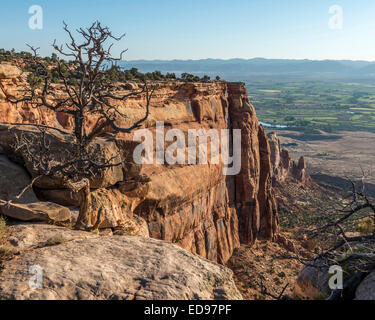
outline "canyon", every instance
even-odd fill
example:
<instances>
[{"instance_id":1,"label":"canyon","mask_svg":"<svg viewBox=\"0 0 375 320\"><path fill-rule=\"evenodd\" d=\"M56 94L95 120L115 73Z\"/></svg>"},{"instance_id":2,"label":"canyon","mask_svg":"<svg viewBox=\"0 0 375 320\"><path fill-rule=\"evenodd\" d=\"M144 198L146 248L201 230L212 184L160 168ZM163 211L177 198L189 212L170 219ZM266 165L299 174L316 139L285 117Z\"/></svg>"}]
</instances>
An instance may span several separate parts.
<instances>
[{"instance_id":1,"label":"canyon","mask_svg":"<svg viewBox=\"0 0 375 320\"><path fill-rule=\"evenodd\" d=\"M151 103L149 116L143 127L155 133L157 121L163 121L166 128L181 130L187 138L189 129L241 129L241 172L234 176L223 176L222 163L211 163L210 150L208 156L208 164L185 165L155 164L135 164L132 154L139 143L132 140L135 132L113 136L109 130L92 143L106 158L118 157L123 165L106 169L103 173L90 180L92 200L91 222L104 237L113 234L117 235L149 237L171 243L203 258L224 265L241 244L252 245L258 240L277 241L279 226L277 202L274 188L289 176L304 184L310 183L303 157L297 164L292 161L287 151L281 149L277 135L268 135L258 121L254 108L249 101L244 83L213 82L205 83L185 83L180 81L154 82L155 92ZM50 150L60 162L64 162L64 154L70 150L72 120L68 115L61 113L56 114L42 107L33 108L27 103L11 104L5 98L19 98L26 83L26 75L14 65L0 63L0 153L2 157L3 172L15 172L11 179L2 182L0 194L3 201L9 201L37 174L24 152L16 146L20 136L37 140L46 138L50 143ZM78 196L67 189L58 177L44 177L36 182L28 196L1 210L4 215L18 220L59 224L70 223L76 219L79 202ZM121 112L128 116L118 124L126 126L144 116L145 94L129 98L119 106ZM117 90L123 94L139 87L137 83L118 84ZM10 265L4 272L11 278L17 278L17 267ZM61 87L54 85L54 98L60 100L64 97ZM61 250L74 251L74 245L70 242L61 246ZM106 238L109 246L121 246L116 241ZM229 284L232 299L240 296ZM87 126L92 126L97 119L88 119ZM43 128L44 136L36 127L29 124L35 124ZM48 209L54 207L57 214L48 214ZM46 260L51 253L46 251L53 249L44 248ZM13 184L17 190L9 190L9 184ZM73 239L81 245L84 239ZM89 242L96 243L90 237Z\"/></svg>"}]
</instances>

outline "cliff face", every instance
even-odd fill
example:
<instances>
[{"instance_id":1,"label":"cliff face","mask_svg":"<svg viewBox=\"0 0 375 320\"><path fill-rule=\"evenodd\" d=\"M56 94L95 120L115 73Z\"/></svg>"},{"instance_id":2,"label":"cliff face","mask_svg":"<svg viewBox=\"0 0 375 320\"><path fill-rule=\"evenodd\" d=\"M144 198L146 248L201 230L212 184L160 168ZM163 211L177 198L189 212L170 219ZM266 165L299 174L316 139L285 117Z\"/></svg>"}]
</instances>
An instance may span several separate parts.
<instances>
[{"instance_id":1,"label":"cliff face","mask_svg":"<svg viewBox=\"0 0 375 320\"><path fill-rule=\"evenodd\" d=\"M166 131L172 129L180 129L187 138L189 129L241 129L241 172L235 176L223 175L222 164L211 163L209 149L207 165L190 165L144 164L140 166L133 163L129 155L134 148L131 134L118 137L116 144L124 158L129 159L129 163L124 166L122 180L109 187L105 194L117 189L116 198L121 197L121 193L133 199L132 205L117 206L126 211L123 217L139 216L146 220L151 237L172 242L190 251L213 261L224 263L230 258L234 249L242 243L252 243L259 238L273 240L278 228L278 214L272 183L274 171L271 159L272 154L269 142L262 126L259 126L255 111L249 100L244 84L220 82L214 83L156 83L157 88L151 105L150 116L144 126L155 133L157 121L163 121ZM5 96L16 96L20 94L17 90L26 78L16 71L6 72L0 68L0 122L38 123L70 130L72 120L62 114L54 115L46 110L30 108L27 104L16 106L11 105L4 100ZM130 124L144 115L145 96L141 96L129 100L120 106L122 113L128 114L128 119L121 124ZM63 190L43 188L43 198L63 204L76 204L76 199L69 199L69 193ZM146 176L147 176L147 191L138 178ZM62 94L56 86L57 96ZM88 126L96 120L89 119ZM126 85L121 90L127 91Z\"/></svg>"},{"instance_id":2,"label":"cliff face","mask_svg":"<svg viewBox=\"0 0 375 320\"><path fill-rule=\"evenodd\" d=\"M241 172L235 178L235 202L239 219L239 225L241 242L246 243L252 243L259 237L272 240L277 231L278 221L277 209L275 199L273 193L271 181L272 176L270 158L270 147L263 127L259 125L254 108L249 101L247 91L244 85L240 83L228 83L228 97L230 117L230 126L234 129L241 129L242 139Z\"/></svg>"}]
</instances>

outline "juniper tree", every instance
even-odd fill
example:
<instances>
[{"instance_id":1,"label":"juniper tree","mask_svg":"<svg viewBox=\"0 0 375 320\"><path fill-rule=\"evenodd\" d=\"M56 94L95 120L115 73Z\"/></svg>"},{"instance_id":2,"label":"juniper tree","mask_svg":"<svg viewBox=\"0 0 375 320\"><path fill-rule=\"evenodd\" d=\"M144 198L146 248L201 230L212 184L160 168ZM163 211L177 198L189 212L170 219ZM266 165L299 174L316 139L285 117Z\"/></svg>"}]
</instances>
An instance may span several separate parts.
<instances>
[{"instance_id":1,"label":"juniper tree","mask_svg":"<svg viewBox=\"0 0 375 320\"><path fill-rule=\"evenodd\" d=\"M112 34L108 27L102 27L101 23L97 21L87 28L76 29L77 34L73 35L65 23L63 28L70 40L64 45L59 45L54 40L53 47L56 53L53 57L55 72L52 78L50 68L46 61L38 56L39 48L29 47L33 54L27 58L26 63L31 73L28 78L29 84L23 91L22 97L16 100L7 99L13 103L26 103L35 108L43 107L55 113L63 113L69 115L73 121L73 134L72 149L66 157L66 162L55 165L46 140L46 131L44 126L35 125L41 132L42 140L36 136L32 138L23 136L18 137L16 149L22 150L24 154L37 170L39 175L33 182L40 177L60 175L65 182L66 187L80 194L80 211L78 220L76 224L77 228L90 228L90 208L91 204L90 189L90 179L101 171L110 167L123 165L121 161L115 161L117 157L106 159L99 156L96 149L92 147L95 138L109 130L115 135L119 133L128 133L141 126L149 116L150 103L154 90L144 81L140 88L120 94L115 85L108 77L107 69L117 61L122 59L123 55L127 50L123 50L118 57L112 57L111 50L114 42L122 40L125 35L117 37ZM119 120L126 118L126 114L122 113L119 104L130 98L145 95L145 112L143 117L126 128L118 124ZM55 87L50 85L52 81L61 84L65 97L57 99ZM88 126L88 119L95 119L93 126ZM36 147L40 152L32 152Z\"/></svg>"}]
</instances>

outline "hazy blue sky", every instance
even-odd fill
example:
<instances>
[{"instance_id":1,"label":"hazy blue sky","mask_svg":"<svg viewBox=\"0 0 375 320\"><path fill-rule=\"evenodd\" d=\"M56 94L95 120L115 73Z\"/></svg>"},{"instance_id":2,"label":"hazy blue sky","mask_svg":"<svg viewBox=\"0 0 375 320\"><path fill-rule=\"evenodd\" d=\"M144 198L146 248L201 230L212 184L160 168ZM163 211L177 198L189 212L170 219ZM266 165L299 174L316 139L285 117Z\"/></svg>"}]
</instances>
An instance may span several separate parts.
<instances>
[{"instance_id":1,"label":"hazy blue sky","mask_svg":"<svg viewBox=\"0 0 375 320\"><path fill-rule=\"evenodd\" d=\"M375 0L272 0L114 0L1 0L0 23L0 47L20 49L26 49L25 42L42 47L41 53L45 55L52 52L50 45L55 38L62 40L66 39L61 28L63 19L72 27L87 26L97 18L117 33L127 32L127 36L121 46L129 49L125 59L161 59L244 58L263 57L267 58L328 59L354 59L375 60ZM43 30L30 30L28 22L31 16L28 12L30 5L40 5L43 10ZM343 26L342 30L329 28L329 20L332 16L329 12L329 8L334 5L340 5L343 10ZM115 50L120 51L119 45Z\"/></svg>"}]
</instances>

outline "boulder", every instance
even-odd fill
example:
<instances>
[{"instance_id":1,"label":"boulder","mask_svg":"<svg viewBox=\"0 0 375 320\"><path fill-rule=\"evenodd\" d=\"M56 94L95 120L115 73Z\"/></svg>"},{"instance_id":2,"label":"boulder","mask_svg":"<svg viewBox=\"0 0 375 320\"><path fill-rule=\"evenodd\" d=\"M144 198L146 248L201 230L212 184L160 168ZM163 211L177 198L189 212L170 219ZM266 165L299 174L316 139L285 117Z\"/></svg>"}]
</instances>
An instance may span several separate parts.
<instances>
[{"instance_id":1,"label":"boulder","mask_svg":"<svg viewBox=\"0 0 375 320\"><path fill-rule=\"evenodd\" d=\"M355 300L375 300L375 272L372 272L361 282L356 291Z\"/></svg>"},{"instance_id":2,"label":"boulder","mask_svg":"<svg viewBox=\"0 0 375 320\"><path fill-rule=\"evenodd\" d=\"M7 239L8 243L17 251L21 252L27 250L64 243L72 240L94 238L99 236L92 233L81 231L73 230L63 227L41 223L23 223L15 225L9 226L8 229L10 235Z\"/></svg>"},{"instance_id":3,"label":"boulder","mask_svg":"<svg viewBox=\"0 0 375 320\"><path fill-rule=\"evenodd\" d=\"M80 203L79 194L74 192L67 189L45 189L35 188L35 192L38 197L39 198L43 200L50 201L57 203L63 206L74 207L79 207Z\"/></svg>"},{"instance_id":4,"label":"boulder","mask_svg":"<svg viewBox=\"0 0 375 320\"><path fill-rule=\"evenodd\" d=\"M8 201L13 199L21 193L23 189L31 183L30 177L24 169L18 165L12 162L4 155L0 155L0 174L1 178L0 189L0 199ZM38 200L35 195L32 189L28 189L23 195L17 202L22 203L37 202Z\"/></svg>"},{"instance_id":5,"label":"boulder","mask_svg":"<svg viewBox=\"0 0 375 320\"><path fill-rule=\"evenodd\" d=\"M65 223L70 222L71 218L71 213L69 209L53 203L49 202L33 202L35 203L21 204L11 204L10 206L6 205L0 208L0 212L6 216L14 219L22 221L39 222L57 222Z\"/></svg>"},{"instance_id":6,"label":"boulder","mask_svg":"<svg viewBox=\"0 0 375 320\"><path fill-rule=\"evenodd\" d=\"M0 199L6 201L15 200L9 205L4 205L0 207L0 212L6 216L23 221L38 221L69 222L71 219L71 213L69 209L54 203L48 202L43 202L39 201L34 193L32 188L28 189L19 199L15 199L22 191L27 186L31 183L31 179L23 168L11 162L8 158L0 155L0 175L2 178L0 184Z\"/></svg>"},{"instance_id":7,"label":"boulder","mask_svg":"<svg viewBox=\"0 0 375 320\"><path fill-rule=\"evenodd\" d=\"M285 236L279 233L276 237L275 241L280 244L284 246L284 248L291 252L296 253L297 251L294 243Z\"/></svg>"},{"instance_id":8,"label":"boulder","mask_svg":"<svg viewBox=\"0 0 375 320\"><path fill-rule=\"evenodd\" d=\"M174 300L221 299L243 299L234 284L232 271L225 267L201 258L174 245L158 240L146 238L125 236L97 237L93 235L89 238L55 243L22 252L18 258L5 262L0 278L0 299L33 300ZM32 289L29 282L33 280L29 272L31 267L42 271L42 289Z\"/></svg>"},{"instance_id":9,"label":"boulder","mask_svg":"<svg viewBox=\"0 0 375 320\"><path fill-rule=\"evenodd\" d=\"M144 229L145 220L139 217L138 219L134 219L133 212L134 206L134 202L137 203L137 199L133 199L126 196L116 189L99 189L93 191L91 194L91 216L93 225L97 224L98 229L115 228L125 229L128 230L130 235L145 235L146 233Z\"/></svg>"},{"instance_id":10,"label":"boulder","mask_svg":"<svg viewBox=\"0 0 375 320\"><path fill-rule=\"evenodd\" d=\"M150 236L147 222L142 218L136 215L135 215L131 218L129 218L122 222L121 225L116 228L114 228L114 234L117 235L122 235L137 236L144 237L148 238ZM105 230L107 229L102 229Z\"/></svg>"},{"instance_id":11,"label":"boulder","mask_svg":"<svg viewBox=\"0 0 375 320\"><path fill-rule=\"evenodd\" d=\"M328 285L329 274L328 272L329 268L327 266L323 266L321 262L318 261L314 263L315 267L311 266L305 266L302 270L297 279L295 286L294 291L297 296L302 299L306 299L310 300L321 299L328 296L331 292Z\"/></svg>"},{"instance_id":12,"label":"boulder","mask_svg":"<svg viewBox=\"0 0 375 320\"><path fill-rule=\"evenodd\" d=\"M8 64L0 64L0 79L11 79L18 78L20 75L21 77L22 72L18 67Z\"/></svg>"},{"instance_id":13,"label":"boulder","mask_svg":"<svg viewBox=\"0 0 375 320\"><path fill-rule=\"evenodd\" d=\"M99 229L116 228L117 232L122 232L129 235L149 236L147 224L145 220L140 217L133 215L133 211L138 204L142 201L150 188L150 182L144 184L139 182L133 184L129 183L124 183L119 186L119 191L117 188L105 189L96 189L91 191L91 224ZM42 198L66 206L79 207L79 203L78 194L65 189L56 189L52 190L38 189L37 194Z\"/></svg>"}]
</instances>

